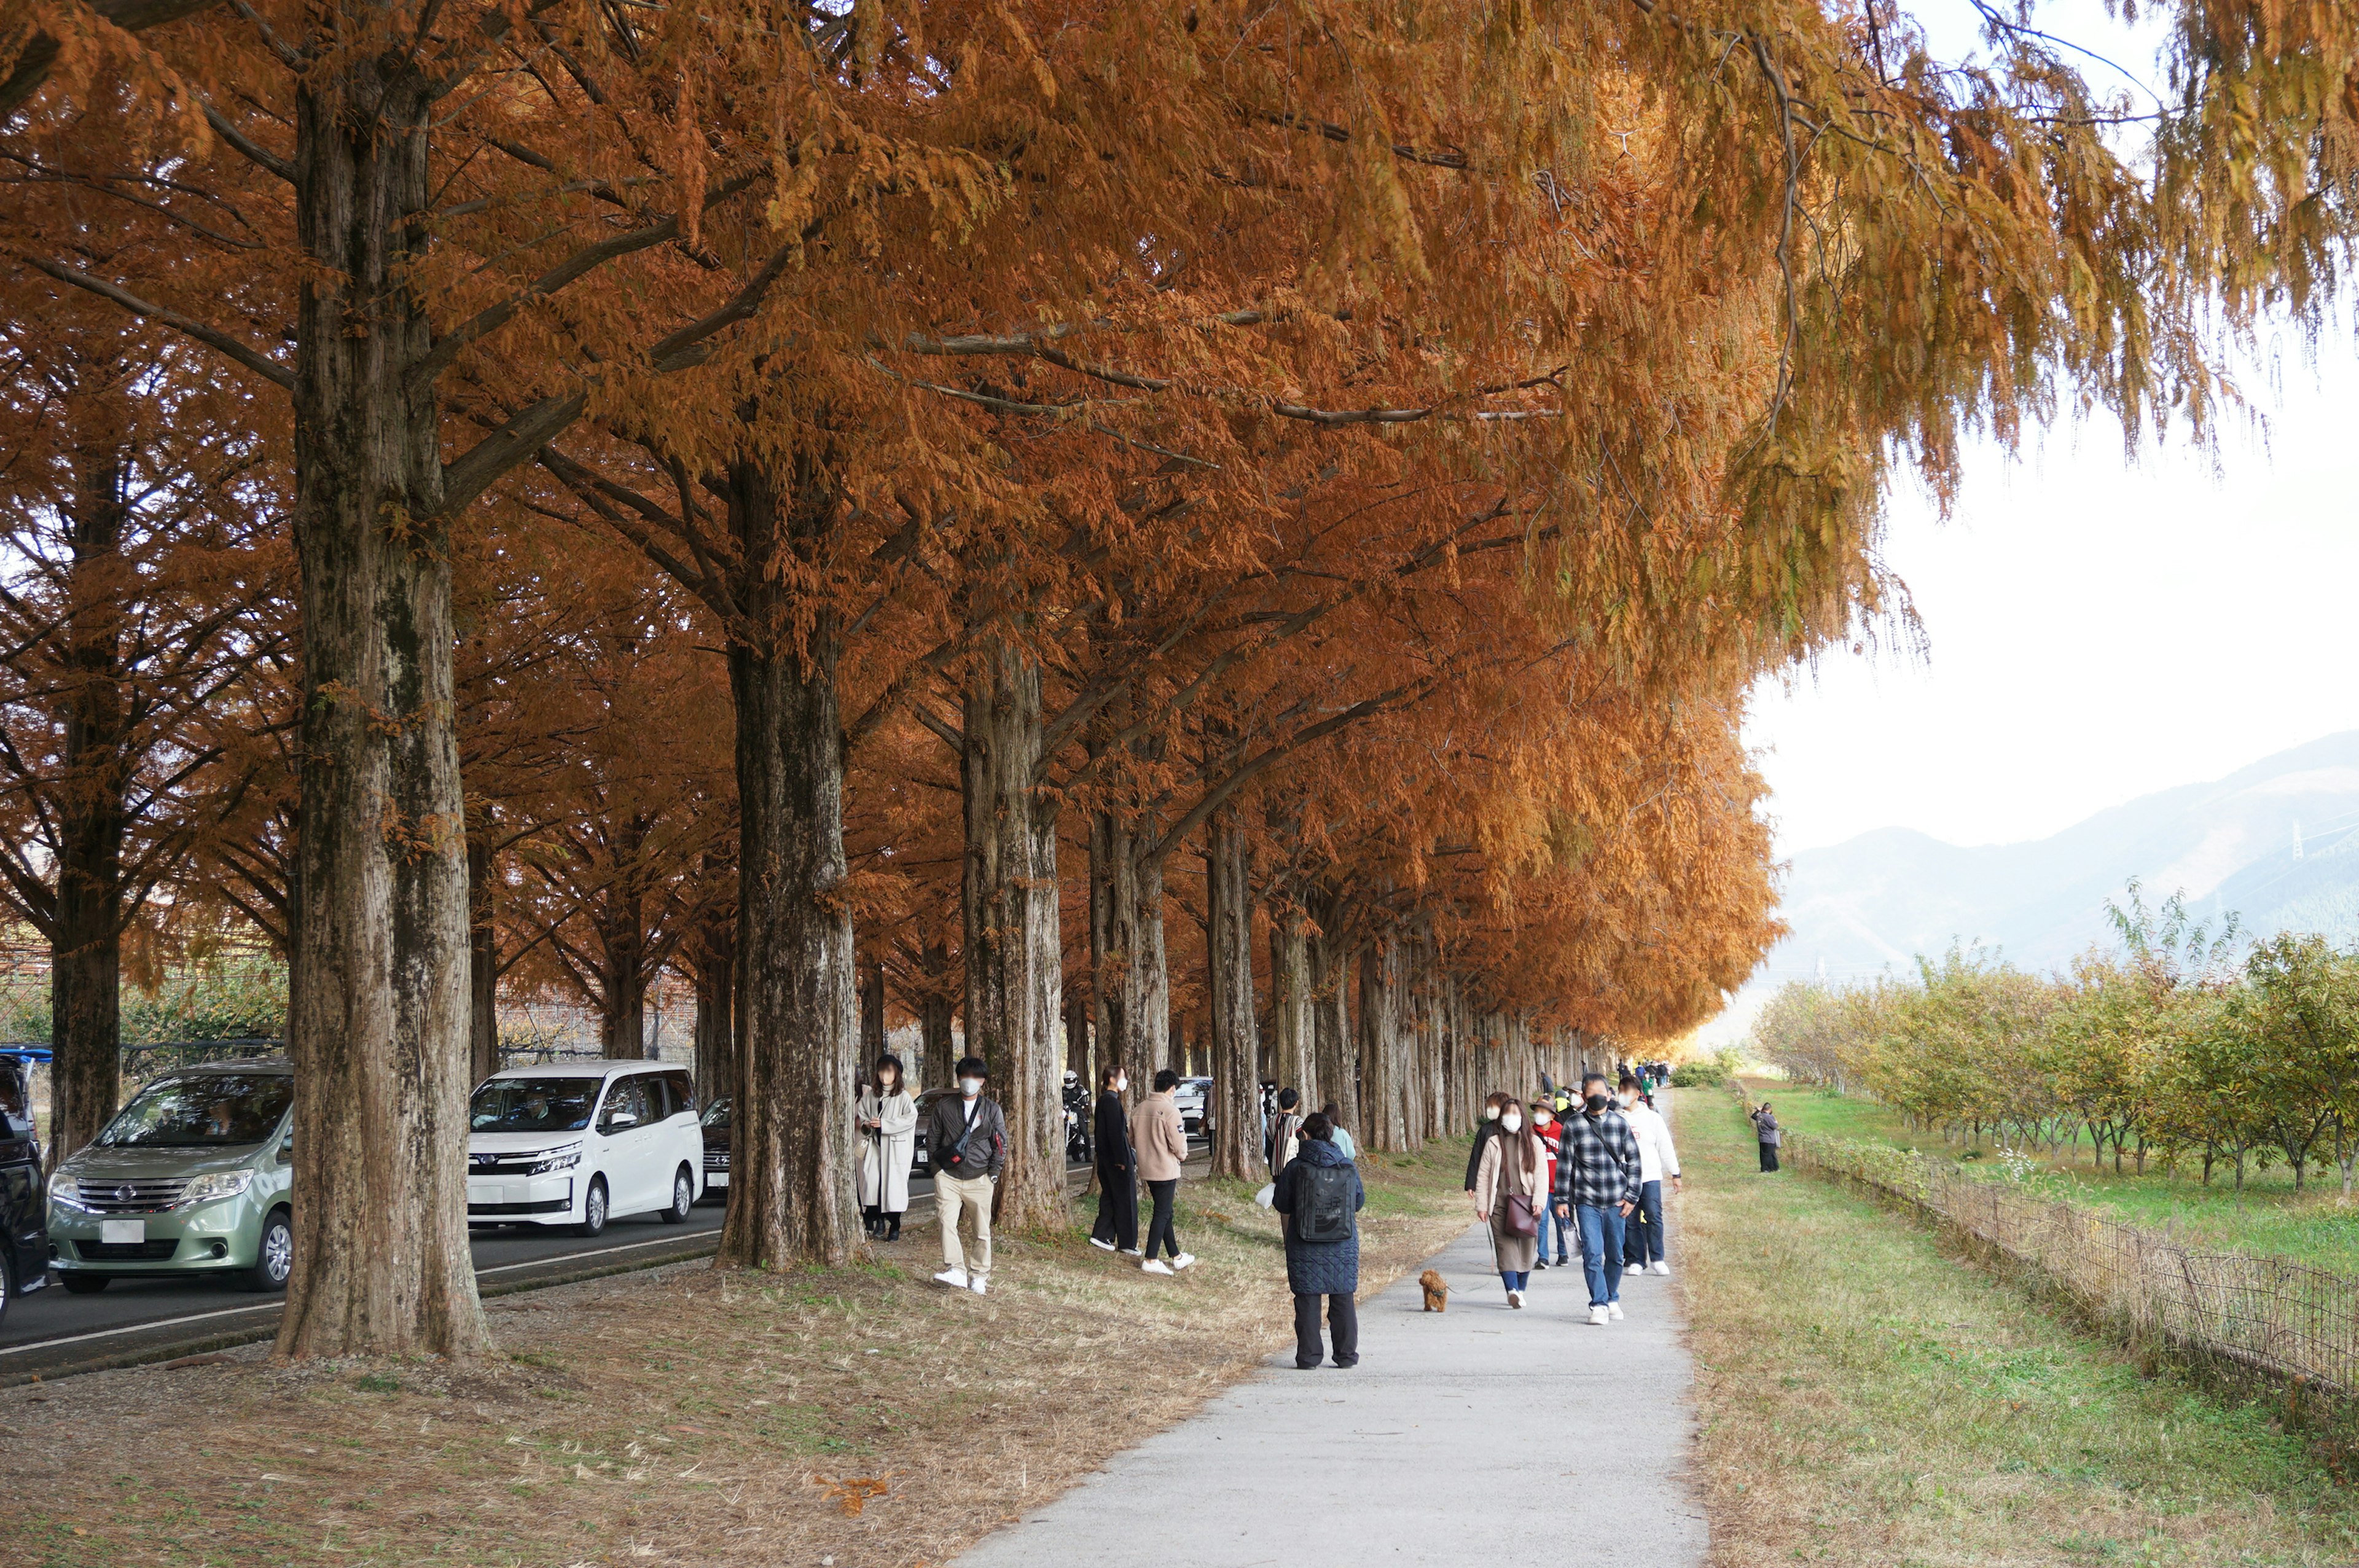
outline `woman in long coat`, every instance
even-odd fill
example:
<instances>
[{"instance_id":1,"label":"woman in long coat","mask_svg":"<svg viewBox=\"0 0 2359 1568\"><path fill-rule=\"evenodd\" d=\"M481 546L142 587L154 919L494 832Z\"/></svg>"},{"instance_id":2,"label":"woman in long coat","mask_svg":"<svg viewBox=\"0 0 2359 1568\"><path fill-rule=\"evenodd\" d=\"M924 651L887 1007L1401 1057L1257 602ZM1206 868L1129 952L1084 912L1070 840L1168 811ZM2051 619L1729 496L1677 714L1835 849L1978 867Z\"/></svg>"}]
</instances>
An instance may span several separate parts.
<instances>
[{"instance_id":1,"label":"woman in long coat","mask_svg":"<svg viewBox=\"0 0 2359 1568\"><path fill-rule=\"evenodd\" d=\"M863 1141L859 1190L869 1236L885 1240L897 1240L903 1214L908 1206L908 1181L913 1161L918 1112L912 1097L904 1085L902 1065L897 1056L888 1054L878 1059L872 1085L861 1095L856 1110L856 1125Z\"/></svg>"},{"instance_id":2,"label":"woman in long coat","mask_svg":"<svg viewBox=\"0 0 2359 1568\"><path fill-rule=\"evenodd\" d=\"M1497 1122L1498 1130L1485 1144L1478 1170L1474 1201L1477 1217L1490 1223L1496 1268L1502 1278L1509 1307L1519 1309L1538 1253L1538 1209L1550 1201L1547 1155L1543 1141L1527 1127L1520 1106L1510 1100ZM1518 1235L1510 1226L1510 1195L1523 1198L1533 1225L1529 1232Z\"/></svg>"}]
</instances>

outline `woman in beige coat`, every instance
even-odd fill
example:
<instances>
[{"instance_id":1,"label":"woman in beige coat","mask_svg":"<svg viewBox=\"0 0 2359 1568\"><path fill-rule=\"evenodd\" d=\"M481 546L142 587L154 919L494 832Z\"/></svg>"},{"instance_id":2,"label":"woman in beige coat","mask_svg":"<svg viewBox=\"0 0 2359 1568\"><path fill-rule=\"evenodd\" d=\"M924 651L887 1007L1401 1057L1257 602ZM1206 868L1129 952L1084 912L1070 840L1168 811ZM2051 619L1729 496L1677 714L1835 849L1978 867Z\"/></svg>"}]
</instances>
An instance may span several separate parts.
<instances>
[{"instance_id":1,"label":"woman in beige coat","mask_svg":"<svg viewBox=\"0 0 2359 1568\"><path fill-rule=\"evenodd\" d=\"M1137 1175L1146 1184L1153 1201L1153 1214L1145 1244L1144 1271L1168 1275L1190 1265L1195 1260L1178 1247L1174 1227L1176 1192L1188 1152L1183 1123L1173 1095L1179 1080L1176 1071L1166 1067L1156 1074L1152 1091L1134 1122ZM1159 1250L1169 1252L1169 1263L1158 1255Z\"/></svg>"},{"instance_id":2,"label":"woman in beige coat","mask_svg":"<svg viewBox=\"0 0 2359 1568\"><path fill-rule=\"evenodd\" d=\"M1509 1100L1498 1120L1496 1133L1487 1141L1477 1173L1474 1200L1477 1217L1489 1222L1497 1268L1511 1308L1519 1309L1537 1255L1537 1217L1539 1208L1549 1201L1546 1146L1528 1127L1520 1106ZM1519 1213L1528 1228L1519 1235L1510 1225L1510 1213ZM1521 1205L1510 1205L1510 1196L1522 1200Z\"/></svg>"}]
</instances>

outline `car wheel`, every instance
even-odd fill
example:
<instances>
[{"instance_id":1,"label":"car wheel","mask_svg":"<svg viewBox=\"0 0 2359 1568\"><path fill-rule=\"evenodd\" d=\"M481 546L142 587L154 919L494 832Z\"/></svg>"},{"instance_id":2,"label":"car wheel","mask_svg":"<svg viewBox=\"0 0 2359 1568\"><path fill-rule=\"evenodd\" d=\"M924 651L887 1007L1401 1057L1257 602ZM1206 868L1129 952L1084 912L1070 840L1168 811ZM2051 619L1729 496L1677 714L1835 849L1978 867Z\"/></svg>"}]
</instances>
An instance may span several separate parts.
<instances>
[{"instance_id":1,"label":"car wheel","mask_svg":"<svg viewBox=\"0 0 2359 1568\"><path fill-rule=\"evenodd\" d=\"M293 1241L289 1210L276 1207L266 1216L257 1247L255 1262L245 1271L244 1283L247 1290L269 1294L285 1291L291 1273Z\"/></svg>"},{"instance_id":2,"label":"car wheel","mask_svg":"<svg viewBox=\"0 0 2359 1568\"><path fill-rule=\"evenodd\" d=\"M606 1184L602 1175L592 1179L585 1200L582 1220L573 1227L577 1235L586 1238L598 1237L604 1229L608 1217L608 1197Z\"/></svg>"},{"instance_id":3,"label":"car wheel","mask_svg":"<svg viewBox=\"0 0 2359 1568\"><path fill-rule=\"evenodd\" d=\"M60 1274L60 1283L68 1292L77 1294L93 1294L103 1291L109 1283L108 1276L88 1274L78 1271L71 1271Z\"/></svg>"},{"instance_id":4,"label":"car wheel","mask_svg":"<svg viewBox=\"0 0 2359 1568\"><path fill-rule=\"evenodd\" d=\"M667 1224L682 1224L690 1218L696 1198L695 1179L689 1166L682 1164L676 1173L671 1205L660 1212L660 1219Z\"/></svg>"}]
</instances>

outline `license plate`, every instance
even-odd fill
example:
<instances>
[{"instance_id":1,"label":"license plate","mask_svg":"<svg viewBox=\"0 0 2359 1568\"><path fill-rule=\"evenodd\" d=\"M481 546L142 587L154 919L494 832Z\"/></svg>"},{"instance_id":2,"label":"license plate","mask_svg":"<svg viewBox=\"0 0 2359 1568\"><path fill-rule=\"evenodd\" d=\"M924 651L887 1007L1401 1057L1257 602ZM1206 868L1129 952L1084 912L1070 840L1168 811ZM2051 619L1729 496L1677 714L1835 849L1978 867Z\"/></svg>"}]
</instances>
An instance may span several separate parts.
<instances>
[{"instance_id":1,"label":"license plate","mask_svg":"<svg viewBox=\"0 0 2359 1568\"><path fill-rule=\"evenodd\" d=\"M101 1224L101 1241L105 1244L139 1243L146 1241L144 1219L102 1219Z\"/></svg>"}]
</instances>

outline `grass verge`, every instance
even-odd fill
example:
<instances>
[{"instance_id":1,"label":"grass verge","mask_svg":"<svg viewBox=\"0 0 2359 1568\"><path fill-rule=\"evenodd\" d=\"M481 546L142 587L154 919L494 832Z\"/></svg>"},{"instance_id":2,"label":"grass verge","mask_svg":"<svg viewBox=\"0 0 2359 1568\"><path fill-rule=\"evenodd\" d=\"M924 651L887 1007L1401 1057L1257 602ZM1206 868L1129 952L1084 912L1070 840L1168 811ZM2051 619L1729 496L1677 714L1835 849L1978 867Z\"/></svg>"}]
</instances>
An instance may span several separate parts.
<instances>
[{"instance_id":1,"label":"grass verge","mask_svg":"<svg viewBox=\"0 0 2359 1568\"><path fill-rule=\"evenodd\" d=\"M2041 1195L2108 1210L2128 1221L2170 1231L2184 1244L2287 1256L2317 1266L2359 1276L2359 1205L2342 1198L2339 1173L2321 1179L2314 1173L2299 1194L2283 1165L2251 1173L2241 1194L2223 1165L2206 1187L2198 1171L2171 1173L2152 1167L2146 1174L2094 1170L2086 1144L2038 1153L2026 1187ZM1776 1080L1747 1078L1743 1085L1751 1100L1771 1099L1782 1124L1801 1132L1873 1141L1934 1153L1963 1152L1932 1133L1910 1130L1895 1112L1875 1102ZM1965 1160L1965 1167L1993 1180L2004 1175L1997 1160Z\"/></svg>"},{"instance_id":2,"label":"grass verge","mask_svg":"<svg viewBox=\"0 0 2359 1568\"><path fill-rule=\"evenodd\" d=\"M2129 1357L1959 1257L1937 1237L1836 1186L1793 1173L1756 1174L1753 1134L1734 1100L1709 1090L1682 1095L1682 1146L1691 1181L1683 1202L1684 1288L1701 1418L1697 1468L1711 1515L1714 1568L1820 1562L1891 1568L2011 1568L2032 1564L2344 1565L2359 1555L2359 1500L2332 1483L2302 1435L2282 1430L2270 1409L2139 1376ZM1805 1097L1789 1088L1768 1095L1785 1114Z\"/></svg>"},{"instance_id":3,"label":"grass verge","mask_svg":"<svg viewBox=\"0 0 2359 1568\"><path fill-rule=\"evenodd\" d=\"M0 1535L26 1564L462 1563L501 1567L664 1563L874 1568L942 1563L984 1532L1051 1497L1115 1452L1189 1411L1292 1338L1277 1222L1239 1183L1198 1182L1182 1186L1179 1233L1200 1264L1166 1281L1086 1245L1087 1216L1057 1234L1001 1239L988 1299L932 1284L940 1256L929 1230L853 1269L756 1275L718 1272L701 1262L506 1298L490 1309L504 1357L473 1367L376 1361L273 1368L257 1346L206 1367L132 1368L0 1391ZM1371 1293L1463 1230L1462 1141L1412 1156L1367 1154L1363 1285Z\"/></svg>"}]
</instances>

